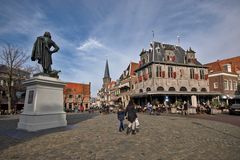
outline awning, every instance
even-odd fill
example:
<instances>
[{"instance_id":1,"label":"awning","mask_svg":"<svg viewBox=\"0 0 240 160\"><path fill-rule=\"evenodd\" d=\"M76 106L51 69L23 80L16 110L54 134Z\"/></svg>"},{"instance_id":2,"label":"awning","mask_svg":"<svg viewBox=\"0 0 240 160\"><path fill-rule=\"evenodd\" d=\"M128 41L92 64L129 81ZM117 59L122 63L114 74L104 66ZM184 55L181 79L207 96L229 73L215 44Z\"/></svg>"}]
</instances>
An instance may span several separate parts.
<instances>
[{"instance_id":1,"label":"awning","mask_svg":"<svg viewBox=\"0 0 240 160\"><path fill-rule=\"evenodd\" d=\"M119 85L119 88L130 87L129 83L130 82Z\"/></svg>"},{"instance_id":2,"label":"awning","mask_svg":"<svg viewBox=\"0 0 240 160\"><path fill-rule=\"evenodd\" d=\"M136 94L134 94L130 97L144 97L150 95L190 95L188 96L194 95L198 95L213 96L218 96L222 94L218 92L192 92L176 91L165 91L153 92L149 91L151 92L147 92Z\"/></svg>"},{"instance_id":3,"label":"awning","mask_svg":"<svg viewBox=\"0 0 240 160\"><path fill-rule=\"evenodd\" d=\"M224 99L240 99L240 95L221 95L221 98Z\"/></svg>"}]
</instances>

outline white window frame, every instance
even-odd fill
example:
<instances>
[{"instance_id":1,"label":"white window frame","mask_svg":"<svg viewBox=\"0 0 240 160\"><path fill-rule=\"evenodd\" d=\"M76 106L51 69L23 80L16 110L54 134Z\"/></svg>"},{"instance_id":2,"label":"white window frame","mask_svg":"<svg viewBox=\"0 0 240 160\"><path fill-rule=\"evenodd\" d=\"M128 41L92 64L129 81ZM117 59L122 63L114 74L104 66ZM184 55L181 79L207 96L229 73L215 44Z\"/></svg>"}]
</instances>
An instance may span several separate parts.
<instances>
[{"instance_id":1,"label":"white window frame","mask_svg":"<svg viewBox=\"0 0 240 160\"><path fill-rule=\"evenodd\" d=\"M229 90L233 90L233 88L232 83L233 85L232 80L227 81L229 82Z\"/></svg>"},{"instance_id":2,"label":"white window frame","mask_svg":"<svg viewBox=\"0 0 240 160\"><path fill-rule=\"evenodd\" d=\"M224 90L229 90L228 80L224 80Z\"/></svg>"},{"instance_id":3,"label":"white window frame","mask_svg":"<svg viewBox=\"0 0 240 160\"><path fill-rule=\"evenodd\" d=\"M236 91L237 89L237 81L233 81L232 86L233 84L233 90Z\"/></svg>"},{"instance_id":4,"label":"white window frame","mask_svg":"<svg viewBox=\"0 0 240 160\"><path fill-rule=\"evenodd\" d=\"M218 88L218 82L214 82L213 84L213 88L216 89Z\"/></svg>"}]
</instances>

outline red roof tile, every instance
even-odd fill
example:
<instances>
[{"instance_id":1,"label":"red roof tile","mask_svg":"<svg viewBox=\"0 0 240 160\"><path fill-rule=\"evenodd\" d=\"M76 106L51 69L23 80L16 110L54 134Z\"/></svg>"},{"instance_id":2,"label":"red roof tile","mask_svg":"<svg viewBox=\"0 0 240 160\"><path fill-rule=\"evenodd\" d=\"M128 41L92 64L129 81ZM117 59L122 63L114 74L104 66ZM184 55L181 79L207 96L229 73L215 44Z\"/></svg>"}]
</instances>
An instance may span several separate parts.
<instances>
[{"instance_id":1,"label":"red roof tile","mask_svg":"<svg viewBox=\"0 0 240 160\"><path fill-rule=\"evenodd\" d=\"M67 92L70 92L72 94L79 94L90 95L90 84L73 83L72 83L67 83L64 88L64 94L70 94Z\"/></svg>"},{"instance_id":2,"label":"red roof tile","mask_svg":"<svg viewBox=\"0 0 240 160\"><path fill-rule=\"evenodd\" d=\"M138 69L139 65L138 63L132 62L129 64L131 65L130 69L131 67L130 76L135 75L135 70Z\"/></svg>"},{"instance_id":3,"label":"red roof tile","mask_svg":"<svg viewBox=\"0 0 240 160\"><path fill-rule=\"evenodd\" d=\"M210 68L207 69L210 71L211 71L211 70L215 72L218 71L224 71L223 65L224 66L226 64L231 64L231 69L233 73L237 73L235 72L240 71L240 56L236 56L238 57L227 58L229 59L218 60L214 62L206 64L204 65Z\"/></svg>"}]
</instances>

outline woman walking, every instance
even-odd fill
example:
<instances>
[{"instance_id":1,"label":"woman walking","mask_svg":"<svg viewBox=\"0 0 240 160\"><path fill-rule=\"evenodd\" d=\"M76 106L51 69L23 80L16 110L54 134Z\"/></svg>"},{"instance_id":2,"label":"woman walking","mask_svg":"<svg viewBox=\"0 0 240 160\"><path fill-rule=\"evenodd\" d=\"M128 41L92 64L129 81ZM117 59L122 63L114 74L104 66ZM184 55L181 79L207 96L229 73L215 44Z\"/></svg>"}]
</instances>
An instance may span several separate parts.
<instances>
[{"instance_id":1,"label":"woman walking","mask_svg":"<svg viewBox=\"0 0 240 160\"><path fill-rule=\"evenodd\" d=\"M127 130L127 132L125 133L129 134L132 130L132 134L136 134L135 130L136 128L136 123L135 121L137 117L136 111L133 100L130 100L125 112L125 117L127 114L127 118L129 122Z\"/></svg>"}]
</instances>

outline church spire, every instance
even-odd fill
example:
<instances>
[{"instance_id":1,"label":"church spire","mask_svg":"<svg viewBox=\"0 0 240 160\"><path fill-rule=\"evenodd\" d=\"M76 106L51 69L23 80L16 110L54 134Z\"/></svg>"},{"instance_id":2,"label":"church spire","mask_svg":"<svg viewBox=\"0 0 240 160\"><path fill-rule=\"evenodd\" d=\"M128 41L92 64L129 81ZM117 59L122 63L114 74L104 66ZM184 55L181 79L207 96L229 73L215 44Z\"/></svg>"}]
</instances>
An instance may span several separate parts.
<instances>
[{"instance_id":1,"label":"church spire","mask_svg":"<svg viewBox=\"0 0 240 160\"><path fill-rule=\"evenodd\" d=\"M105 70L103 80L103 88L107 88L108 84L112 81L111 80L109 72L108 60L106 60Z\"/></svg>"},{"instance_id":2,"label":"church spire","mask_svg":"<svg viewBox=\"0 0 240 160\"><path fill-rule=\"evenodd\" d=\"M106 62L105 69L104 78L110 78L109 70L108 61L107 59Z\"/></svg>"}]
</instances>

